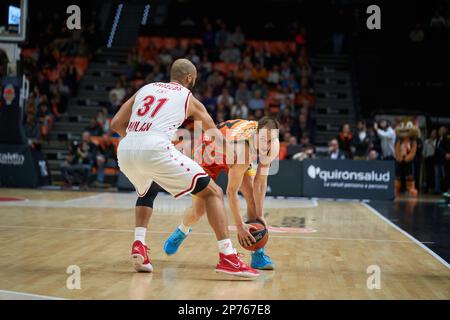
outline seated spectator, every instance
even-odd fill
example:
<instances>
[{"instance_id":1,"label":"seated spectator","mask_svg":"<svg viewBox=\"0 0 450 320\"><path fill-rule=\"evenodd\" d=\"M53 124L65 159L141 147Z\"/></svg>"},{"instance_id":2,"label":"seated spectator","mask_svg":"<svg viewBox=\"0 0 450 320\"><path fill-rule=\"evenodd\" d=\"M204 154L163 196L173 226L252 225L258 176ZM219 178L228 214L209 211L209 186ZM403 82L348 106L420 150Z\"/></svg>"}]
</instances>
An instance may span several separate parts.
<instances>
[{"instance_id":1,"label":"seated spectator","mask_svg":"<svg viewBox=\"0 0 450 320\"><path fill-rule=\"evenodd\" d=\"M345 153L340 150L339 147L339 143L337 139L333 139L329 141L328 156L329 159L338 160L344 160L347 158L346 157Z\"/></svg>"},{"instance_id":2,"label":"seated spectator","mask_svg":"<svg viewBox=\"0 0 450 320\"><path fill-rule=\"evenodd\" d=\"M254 114L255 120L259 120L260 119L264 116L263 109L258 109L256 110L255 110L253 114Z\"/></svg>"},{"instance_id":3,"label":"seated spectator","mask_svg":"<svg viewBox=\"0 0 450 320\"><path fill-rule=\"evenodd\" d=\"M235 99L236 101L240 100L241 101L245 104L248 104L250 100L253 97L249 89L248 91L247 85L245 82L241 82L239 85L239 86L235 93Z\"/></svg>"},{"instance_id":4,"label":"seated spectator","mask_svg":"<svg viewBox=\"0 0 450 320\"><path fill-rule=\"evenodd\" d=\"M92 118L90 121L89 125L86 127L85 126L85 131L88 131L90 135L95 136L101 136L103 132L101 125L98 123L97 118Z\"/></svg>"},{"instance_id":5,"label":"seated spectator","mask_svg":"<svg viewBox=\"0 0 450 320\"><path fill-rule=\"evenodd\" d=\"M375 149L371 149L368 153L367 157L366 158L366 159L371 161L376 160L380 160L379 154L378 153Z\"/></svg>"},{"instance_id":6,"label":"seated spectator","mask_svg":"<svg viewBox=\"0 0 450 320\"><path fill-rule=\"evenodd\" d=\"M297 153L292 156L292 160L296 160L301 161L305 159L312 159L316 158L314 145L310 144L308 145L306 145L301 152Z\"/></svg>"},{"instance_id":7,"label":"seated spectator","mask_svg":"<svg viewBox=\"0 0 450 320\"><path fill-rule=\"evenodd\" d=\"M265 108L265 101L261 96L261 91L257 90L256 90L254 94L254 96L249 102L249 106L250 110L254 111L259 109L261 110Z\"/></svg>"},{"instance_id":8,"label":"seated spectator","mask_svg":"<svg viewBox=\"0 0 450 320\"><path fill-rule=\"evenodd\" d=\"M304 134L307 134L311 138L312 130L311 126L308 122L307 117L305 113L300 113L296 121L293 123L292 132L299 140Z\"/></svg>"},{"instance_id":9,"label":"seated spectator","mask_svg":"<svg viewBox=\"0 0 450 320\"><path fill-rule=\"evenodd\" d=\"M215 115L215 119L216 123L220 123L226 121L230 119L230 114L229 110L224 104L220 103L218 103L216 109Z\"/></svg>"},{"instance_id":10,"label":"seated spectator","mask_svg":"<svg viewBox=\"0 0 450 320\"><path fill-rule=\"evenodd\" d=\"M344 153L347 159L353 158L352 157L353 140L353 136L351 133L349 124L343 124L340 132L337 138L339 145L340 150Z\"/></svg>"},{"instance_id":11,"label":"seated spectator","mask_svg":"<svg viewBox=\"0 0 450 320\"><path fill-rule=\"evenodd\" d=\"M207 88L204 93L202 99L201 97L201 101L205 106L208 110L214 110L217 103L217 99L213 94L212 90L209 88Z\"/></svg>"},{"instance_id":12,"label":"seated spectator","mask_svg":"<svg viewBox=\"0 0 450 320\"><path fill-rule=\"evenodd\" d=\"M218 96L217 100L217 104L223 104L226 108L231 109L232 105L234 104L234 100L232 96L229 93L228 89L224 88L222 91L222 93Z\"/></svg>"},{"instance_id":13,"label":"seated spectator","mask_svg":"<svg viewBox=\"0 0 450 320\"><path fill-rule=\"evenodd\" d=\"M108 115L104 113L103 109L99 111L96 118L98 124L100 125L102 132L108 132L110 129L110 121L107 116Z\"/></svg>"},{"instance_id":14,"label":"seated spectator","mask_svg":"<svg viewBox=\"0 0 450 320\"><path fill-rule=\"evenodd\" d=\"M279 68L278 65L274 65L272 69L269 73L267 79L268 83L275 85L278 85L281 79L281 76L279 72Z\"/></svg>"},{"instance_id":15,"label":"seated spectator","mask_svg":"<svg viewBox=\"0 0 450 320\"><path fill-rule=\"evenodd\" d=\"M38 120L39 118L39 122L41 129L41 133L43 138L46 139L51 128L53 121L53 116L46 103L41 103L38 110L37 115Z\"/></svg>"},{"instance_id":16,"label":"seated spectator","mask_svg":"<svg viewBox=\"0 0 450 320\"><path fill-rule=\"evenodd\" d=\"M233 44L229 44L226 49L223 50L220 54L219 59L224 62L227 63L235 63L235 64L239 63L241 58L239 49L234 46Z\"/></svg>"},{"instance_id":17,"label":"seated spectator","mask_svg":"<svg viewBox=\"0 0 450 320\"><path fill-rule=\"evenodd\" d=\"M299 107L305 106L307 107L311 107L315 106L315 104L316 98L311 94L310 94L306 88L302 88L300 92L301 93L296 94L295 101L296 106Z\"/></svg>"},{"instance_id":18,"label":"seated spectator","mask_svg":"<svg viewBox=\"0 0 450 320\"><path fill-rule=\"evenodd\" d=\"M109 133L104 133L102 136L102 140L98 147L98 152L96 156L97 172L97 177L95 182L96 186L103 186L105 174L104 173L105 168L117 168L118 166L117 161L116 148L114 144L111 140L111 137Z\"/></svg>"},{"instance_id":19,"label":"seated spectator","mask_svg":"<svg viewBox=\"0 0 450 320\"><path fill-rule=\"evenodd\" d=\"M238 100L237 104L232 107L230 117L233 119L247 119L248 117L248 112L249 112L248 108L244 103L243 101L239 100Z\"/></svg>"},{"instance_id":20,"label":"seated spectator","mask_svg":"<svg viewBox=\"0 0 450 320\"><path fill-rule=\"evenodd\" d=\"M259 91L262 99L265 99L267 96L268 90L267 92L267 87L263 81L263 79L257 79L255 83L254 82L251 88L252 92L255 97L256 91Z\"/></svg>"},{"instance_id":21,"label":"seated spectator","mask_svg":"<svg viewBox=\"0 0 450 320\"><path fill-rule=\"evenodd\" d=\"M114 88L110 90L109 95L110 101L112 105L115 104L115 106L116 106L122 102L126 94L126 91L120 80L118 81L116 81L115 86ZM115 95L115 97L111 97L114 95Z\"/></svg>"},{"instance_id":22,"label":"seated spectator","mask_svg":"<svg viewBox=\"0 0 450 320\"><path fill-rule=\"evenodd\" d=\"M122 100L119 100L115 92L110 95L110 99L108 107L107 105L109 115L115 115L118 110L122 104L121 101Z\"/></svg>"},{"instance_id":23,"label":"seated spectator","mask_svg":"<svg viewBox=\"0 0 450 320\"><path fill-rule=\"evenodd\" d=\"M64 181L64 188L70 188L76 182L80 183L80 188L87 189L87 183L90 171L90 166L85 165L79 162L77 155L73 151L69 151L69 152L64 161L61 165L61 171L62 177Z\"/></svg>"},{"instance_id":24,"label":"seated spectator","mask_svg":"<svg viewBox=\"0 0 450 320\"><path fill-rule=\"evenodd\" d=\"M365 159L367 155L369 149L370 139L367 130L365 121L361 120L357 122L357 126L355 134L353 139L354 153L354 159L359 160Z\"/></svg>"},{"instance_id":25,"label":"seated spectator","mask_svg":"<svg viewBox=\"0 0 450 320\"><path fill-rule=\"evenodd\" d=\"M257 63L253 69L252 67L252 77L255 81L262 80L266 80L268 75L268 73L264 66L262 64L258 63Z\"/></svg>"},{"instance_id":26,"label":"seated spectator","mask_svg":"<svg viewBox=\"0 0 450 320\"><path fill-rule=\"evenodd\" d=\"M40 149L41 143L41 131L39 126L36 121L35 117L33 114L29 113L26 117L26 122L24 132L25 130L25 135L28 140L28 145L32 147L33 148Z\"/></svg>"}]
</instances>

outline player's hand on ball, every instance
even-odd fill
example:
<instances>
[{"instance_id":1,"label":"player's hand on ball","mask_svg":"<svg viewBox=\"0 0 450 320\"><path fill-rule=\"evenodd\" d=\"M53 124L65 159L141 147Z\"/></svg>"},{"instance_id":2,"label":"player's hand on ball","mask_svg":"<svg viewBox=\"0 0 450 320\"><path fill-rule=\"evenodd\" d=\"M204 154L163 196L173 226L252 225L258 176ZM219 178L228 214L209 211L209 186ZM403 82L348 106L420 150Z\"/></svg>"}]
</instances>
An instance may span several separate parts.
<instances>
[{"instance_id":1,"label":"player's hand on ball","mask_svg":"<svg viewBox=\"0 0 450 320\"><path fill-rule=\"evenodd\" d=\"M268 226L266 221L264 217L263 216L259 216L256 220L260 221L267 229L267 225Z\"/></svg>"},{"instance_id":2,"label":"player's hand on ball","mask_svg":"<svg viewBox=\"0 0 450 320\"><path fill-rule=\"evenodd\" d=\"M237 227L238 237L239 243L243 246L250 246L257 241L256 240L252 235L250 231L254 229L256 230L257 228L251 225L247 224L243 224Z\"/></svg>"}]
</instances>

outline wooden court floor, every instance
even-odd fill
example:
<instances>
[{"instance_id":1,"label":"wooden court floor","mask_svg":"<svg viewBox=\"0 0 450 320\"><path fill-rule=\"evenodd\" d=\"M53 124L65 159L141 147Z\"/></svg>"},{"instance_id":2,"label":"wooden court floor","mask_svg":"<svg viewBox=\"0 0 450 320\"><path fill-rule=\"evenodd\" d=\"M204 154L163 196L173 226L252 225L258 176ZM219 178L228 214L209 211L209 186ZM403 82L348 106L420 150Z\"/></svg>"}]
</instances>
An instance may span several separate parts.
<instances>
[{"instance_id":1,"label":"wooden court floor","mask_svg":"<svg viewBox=\"0 0 450 320\"><path fill-rule=\"evenodd\" d=\"M135 273L129 259L134 227L134 194L73 192L15 189L0 189L0 197L23 197L25 201L0 201L0 299L34 299L50 297L72 299L450 299L450 269L422 247L384 220L366 205L355 202L316 201L307 199L285 200L268 199L266 208L268 224L272 226L267 251L276 264L276 271L264 271L261 277L252 281L216 274L214 268L217 261L217 245L213 234L205 218L196 226L177 254L168 258L161 250L165 239L179 223L181 210L190 202L188 197L175 201L165 195L156 200L155 210L147 238L155 271L151 274ZM66 283L69 276L67 268L74 265L80 268L80 289L68 289ZM370 275L366 272L370 266L378 266L380 271L380 289L368 289L367 282ZM250 253L240 249L245 255L244 260L249 261ZM232 229L231 236L236 246L236 234Z\"/></svg>"}]
</instances>

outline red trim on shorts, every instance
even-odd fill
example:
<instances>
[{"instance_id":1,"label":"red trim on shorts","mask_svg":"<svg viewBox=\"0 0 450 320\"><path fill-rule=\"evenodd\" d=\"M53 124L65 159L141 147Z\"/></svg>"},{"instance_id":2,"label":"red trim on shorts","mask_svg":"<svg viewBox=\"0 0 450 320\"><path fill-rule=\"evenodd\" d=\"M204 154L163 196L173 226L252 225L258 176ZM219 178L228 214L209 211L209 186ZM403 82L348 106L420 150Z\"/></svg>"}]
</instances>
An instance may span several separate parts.
<instances>
[{"instance_id":1,"label":"red trim on shorts","mask_svg":"<svg viewBox=\"0 0 450 320\"><path fill-rule=\"evenodd\" d=\"M195 185L195 183L200 176L209 176L205 173L197 173L192 179L192 180L191 184L189 188L181 192L174 196L176 198L177 198L185 194L190 192L194 189Z\"/></svg>"},{"instance_id":2,"label":"red trim on shorts","mask_svg":"<svg viewBox=\"0 0 450 320\"><path fill-rule=\"evenodd\" d=\"M188 102L191 95L191 92L189 92L186 99L184 108L185 112L185 117L184 117L186 120L187 116L187 112Z\"/></svg>"}]
</instances>

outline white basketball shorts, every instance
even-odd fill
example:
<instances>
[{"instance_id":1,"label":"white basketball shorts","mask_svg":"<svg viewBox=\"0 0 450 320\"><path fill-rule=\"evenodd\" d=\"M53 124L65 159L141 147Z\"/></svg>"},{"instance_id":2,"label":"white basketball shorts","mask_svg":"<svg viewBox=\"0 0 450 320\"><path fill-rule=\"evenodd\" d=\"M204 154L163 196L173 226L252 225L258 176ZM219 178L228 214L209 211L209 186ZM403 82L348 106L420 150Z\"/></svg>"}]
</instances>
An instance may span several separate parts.
<instances>
[{"instance_id":1,"label":"white basketball shorts","mask_svg":"<svg viewBox=\"0 0 450 320\"><path fill-rule=\"evenodd\" d=\"M200 165L176 149L171 142L159 137L137 136L127 136L120 141L118 149L118 164L120 169L135 187L137 194L141 197L145 195L153 182L154 181L167 191L177 198L190 193L195 188L198 178L208 176Z\"/></svg>"}]
</instances>

